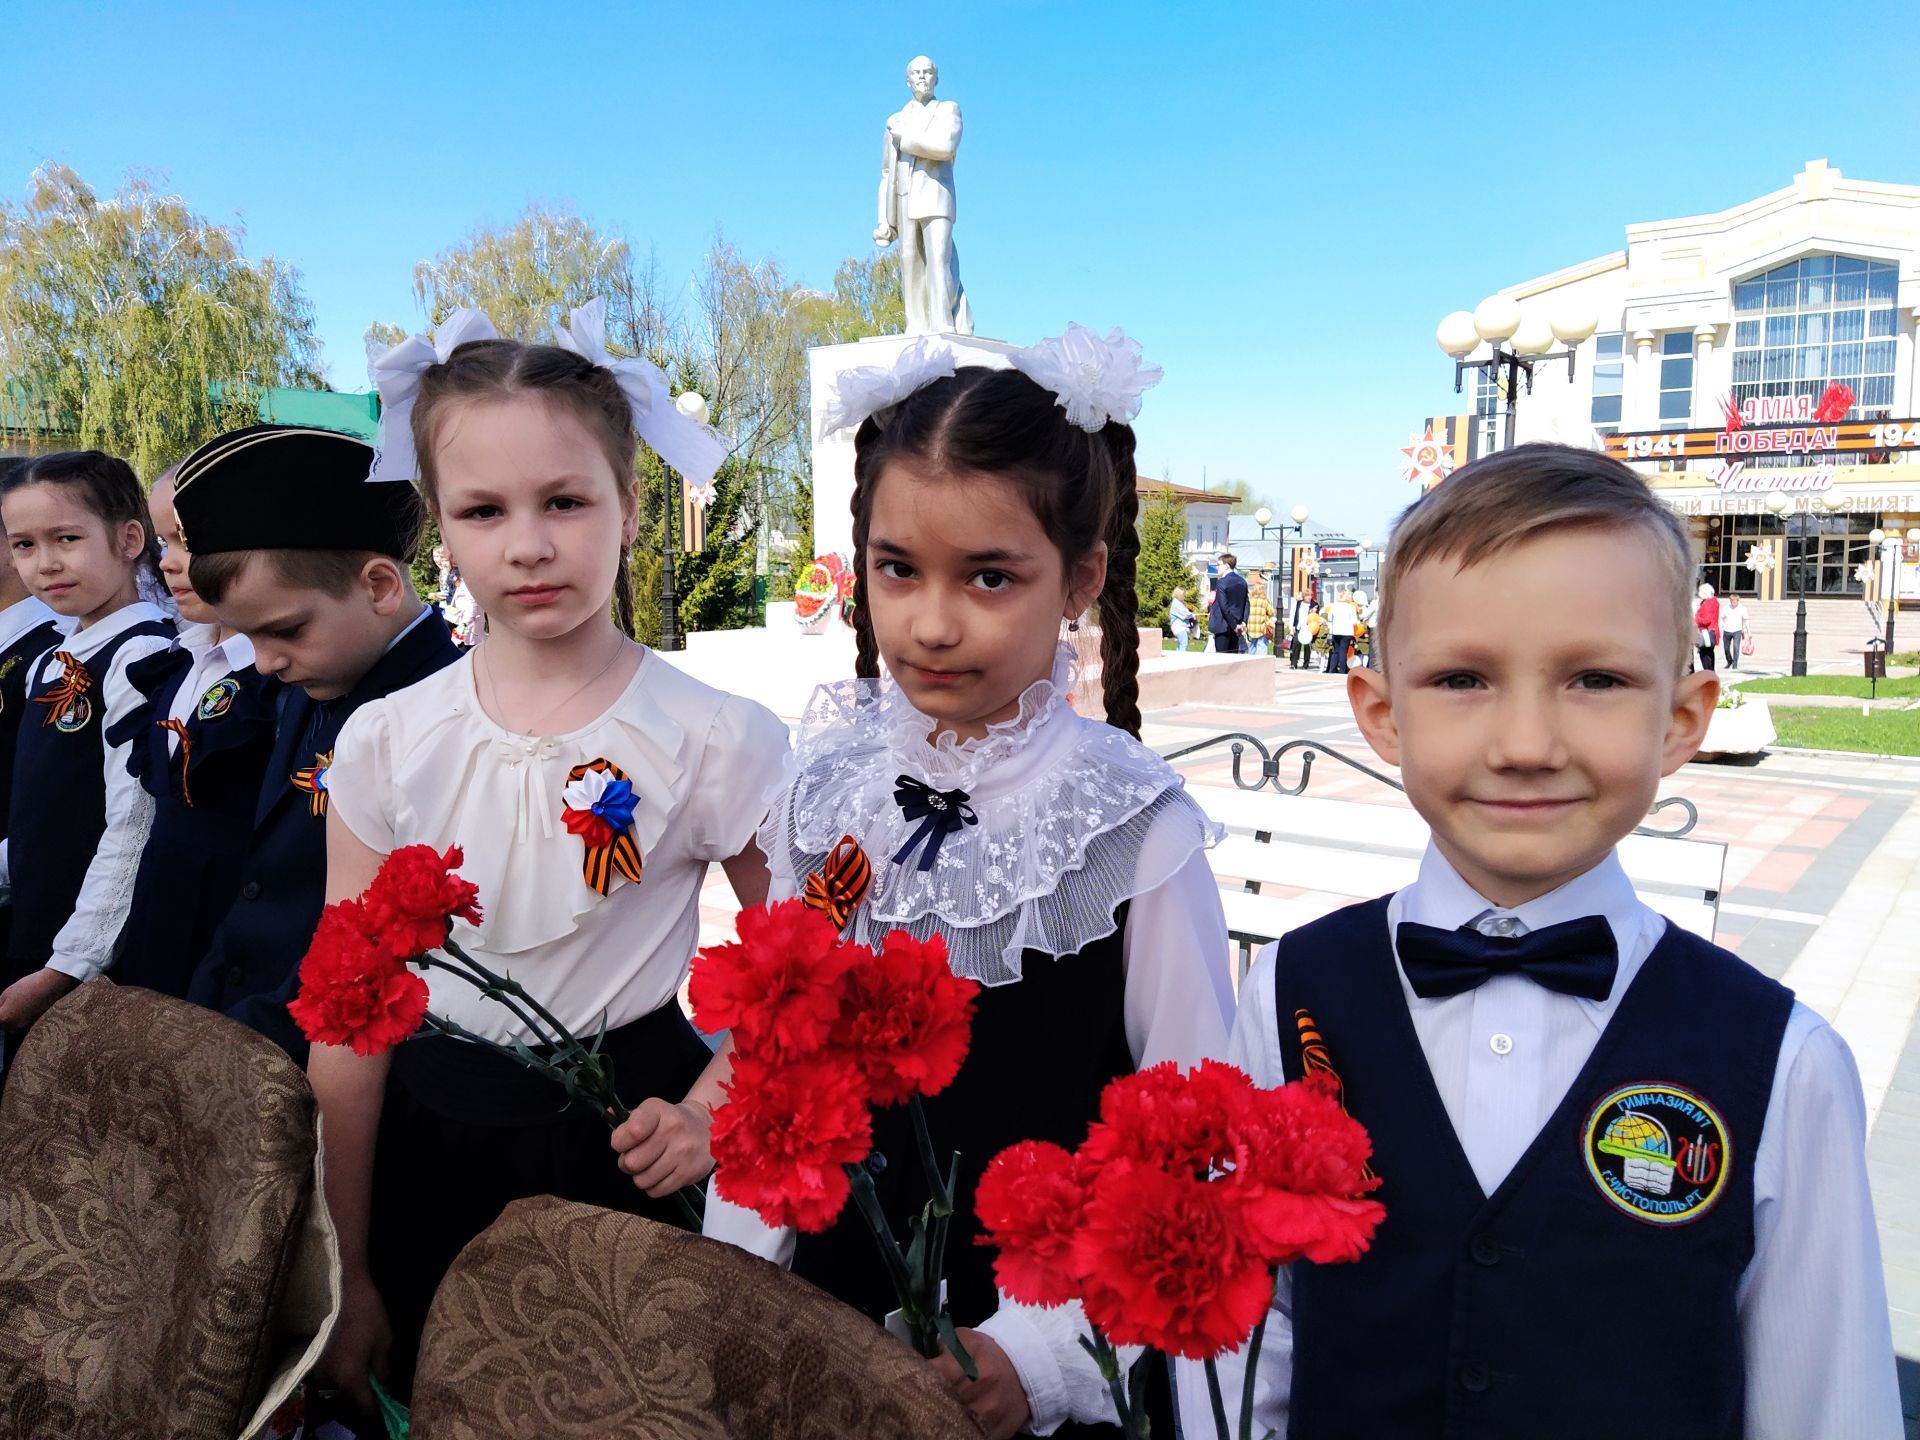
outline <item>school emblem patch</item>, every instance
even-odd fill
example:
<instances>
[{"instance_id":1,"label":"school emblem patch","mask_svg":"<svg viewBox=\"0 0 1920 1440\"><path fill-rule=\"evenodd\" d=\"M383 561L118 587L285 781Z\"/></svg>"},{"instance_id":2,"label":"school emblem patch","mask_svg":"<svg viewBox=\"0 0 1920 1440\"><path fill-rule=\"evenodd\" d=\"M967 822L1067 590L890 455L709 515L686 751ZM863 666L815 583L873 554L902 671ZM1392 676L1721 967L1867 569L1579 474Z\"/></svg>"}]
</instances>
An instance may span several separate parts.
<instances>
[{"instance_id":1,"label":"school emblem patch","mask_svg":"<svg viewBox=\"0 0 1920 1440\"><path fill-rule=\"evenodd\" d=\"M65 705L51 715L51 721L55 729L62 733L76 733L85 729L92 718L92 703L85 695L77 695L70 698Z\"/></svg>"},{"instance_id":2,"label":"school emblem patch","mask_svg":"<svg viewBox=\"0 0 1920 1440\"><path fill-rule=\"evenodd\" d=\"M218 681L203 694L198 703L197 713L199 720L208 721L219 718L227 713L239 692L239 682L230 676Z\"/></svg>"},{"instance_id":3,"label":"school emblem patch","mask_svg":"<svg viewBox=\"0 0 1920 1440\"><path fill-rule=\"evenodd\" d=\"M1684 1224L1703 1217L1721 1197L1732 1165L1731 1137L1716 1110L1698 1094L1678 1086L1653 1081L1619 1088L1603 1098L1588 1116L1583 1141L1585 1164L1602 1196L1635 1219L1658 1225Z\"/></svg>"}]
</instances>

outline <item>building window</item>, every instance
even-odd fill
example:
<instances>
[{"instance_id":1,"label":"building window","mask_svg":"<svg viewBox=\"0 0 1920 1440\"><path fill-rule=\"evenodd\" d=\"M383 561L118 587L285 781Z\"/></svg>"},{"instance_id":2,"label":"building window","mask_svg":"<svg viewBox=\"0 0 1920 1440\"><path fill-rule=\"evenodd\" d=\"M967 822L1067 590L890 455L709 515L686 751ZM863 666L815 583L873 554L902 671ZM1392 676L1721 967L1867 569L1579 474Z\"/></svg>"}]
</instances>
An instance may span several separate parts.
<instances>
[{"instance_id":1,"label":"building window","mask_svg":"<svg viewBox=\"0 0 1920 1440\"><path fill-rule=\"evenodd\" d=\"M1894 405L1897 314L1895 307L1897 268L1894 264L1829 254L1805 257L1735 284L1732 403L1766 397L1806 397L1816 403L1833 382L1848 385L1856 398L1848 419L1860 419ZM1805 464L1803 456L1756 456L1751 463L1761 467ZM1833 456L1835 463L1857 463L1859 456Z\"/></svg>"},{"instance_id":2,"label":"building window","mask_svg":"<svg viewBox=\"0 0 1920 1440\"><path fill-rule=\"evenodd\" d=\"M1501 389L1498 377L1490 367L1475 371L1475 423L1479 433L1478 454L1487 455L1500 448L1503 437L1503 416Z\"/></svg>"},{"instance_id":3,"label":"building window","mask_svg":"<svg viewBox=\"0 0 1920 1440\"><path fill-rule=\"evenodd\" d=\"M1592 386L1591 420L1594 430L1601 435L1618 433L1621 427L1624 386L1624 334L1616 333L1595 336L1596 349Z\"/></svg>"},{"instance_id":4,"label":"building window","mask_svg":"<svg viewBox=\"0 0 1920 1440\"><path fill-rule=\"evenodd\" d=\"M1687 429L1690 423L1692 411L1693 371L1694 365L1691 333L1687 331L1666 332L1661 338L1660 389L1658 416L1661 429Z\"/></svg>"}]
</instances>

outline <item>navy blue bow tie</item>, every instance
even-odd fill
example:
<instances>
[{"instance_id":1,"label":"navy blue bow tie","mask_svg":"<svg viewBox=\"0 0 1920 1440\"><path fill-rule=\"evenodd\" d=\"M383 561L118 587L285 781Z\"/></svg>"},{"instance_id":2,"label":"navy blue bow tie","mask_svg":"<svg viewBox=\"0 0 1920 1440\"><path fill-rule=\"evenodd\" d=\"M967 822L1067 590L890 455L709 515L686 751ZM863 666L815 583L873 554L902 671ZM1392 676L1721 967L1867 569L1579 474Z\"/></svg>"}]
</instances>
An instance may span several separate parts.
<instances>
[{"instance_id":1,"label":"navy blue bow tie","mask_svg":"<svg viewBox=\"0 0 1920 1440\"><path fill-rule=\"evenodd\" d=\"M1494 975L1518 973L1551 990L1600 1002L1610 994L1618 966L1617 945L1611 928L1603 917L1588 916L1512 937L1486 935L1467 925L1453 931L1406 921L1398 926L1395 939L1399 960L1415 994L1422 998L1448 997L1472 990Z\"/></svg>"}]
</instances>

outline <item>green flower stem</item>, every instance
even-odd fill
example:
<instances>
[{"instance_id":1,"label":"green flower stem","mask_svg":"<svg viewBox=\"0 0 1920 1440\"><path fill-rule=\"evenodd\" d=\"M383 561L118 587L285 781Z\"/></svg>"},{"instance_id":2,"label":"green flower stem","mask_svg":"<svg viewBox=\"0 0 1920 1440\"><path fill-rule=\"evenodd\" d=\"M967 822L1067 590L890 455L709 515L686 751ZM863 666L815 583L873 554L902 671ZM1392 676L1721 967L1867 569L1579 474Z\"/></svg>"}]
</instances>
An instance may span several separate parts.
<instances>
[{"instance_id":1,"label":"green flower stem","mask_svg":"<svg viewBox=\"0 0 1920 1440\"><path fill-rule=\"evenodd\" d=\"M1271 1312L1271 1292L1269 1305L1254 1328L1247 1349L1245 1370L1241 1390L1241 1407L1239 1429L1239 1440L1252 1440L1254 1397L1258 1360L1268 1316Z\"/></svg>"},{"instance_id":2,"label":"green flower stem","mask_svg":"<svg viewBox=\"0 0 1920 1440\"><path fill-rule=\"evenodd\" d=\"M534 996L509 976L498 975L471 957L449 937L442 948L449 954L470 968L487 982L489 986L523 1001L544 1020L553 1033L575 1047L582 1048L565 1025Z\"/></svg>"},{"instance_id":3,"label":"green flower stem","mask_svg":"<svg viewBox=\"0 0 1920 1440\"><path fill-rule=\"evenodd\" d=\"M853 1198L875 1241L910 1325L917 1336L923 1327L917 1317L913 1282L897 1240L879 1203L871 1176L864 1164L844 1163L843 1168L849 1179Z\"/></svg>"},{"instance_id":4,"label":"green flower stem","mask_svg":"<svg viewBox=\"0 0 1920 1440\"><path fill-rule=\"evenodd\" d=\"M1079 1344L1094 1360L1099 1372L1109 1389L1123 1433L1130 1440L1150 1440L1151 1425L1149 1418L1131 1404L1120 1368L1117 1351L1098 1326L1090 1326L1090 1336L1079 1336Z\"/></svg>"},{"instance_id":5,"label":"green flower stem","mask_svg":"<svg viewBox=\"0 0 1920 1440\"><path fill-rule=\"evenodd\" d=\"M1209 1357L1203 1363L1218 1440L1231 1440L1215 1358Z\"/></svg>"}]
</instances>

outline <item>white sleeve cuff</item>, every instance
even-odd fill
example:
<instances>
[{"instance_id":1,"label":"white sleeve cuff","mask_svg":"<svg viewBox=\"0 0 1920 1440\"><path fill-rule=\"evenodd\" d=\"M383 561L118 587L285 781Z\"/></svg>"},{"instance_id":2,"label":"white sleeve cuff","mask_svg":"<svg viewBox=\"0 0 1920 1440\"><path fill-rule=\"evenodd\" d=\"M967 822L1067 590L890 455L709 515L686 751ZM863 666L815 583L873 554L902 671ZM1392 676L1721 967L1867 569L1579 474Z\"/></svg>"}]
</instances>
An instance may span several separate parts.
<instances>
[{"instance_id":1,"label":"white sleeve cuff","mask_svg":"<svg viewBox=\"0 0 1920 1440\"><path fill-rule=\"evenodd\" d=\"M45 968L67 975L83 983L93 979L103 973L104 966L82 957L56 953L47 962Z\"/></svg>"},{"instance_id":2,"label":"white sleeve cuff","mask_svg":"<svg viewBox=\"0 0 1920 1440\"><path fill-rule=\"evenodd\" d=\"M793 1229L767 1226L753 1210L725 1200L717 1193L717 1182L709 1181L702 1225L702 1235L732 1245L787 1269L791 1268L798 1237Z\"/></svg>"},{"instance_id":3,"label":"white sleeve cuff","mask_svg":"<svg viewBox=\"0 0 1920 1440\"><path fill-rule=\"evenodd\" d=\"M1002 1297L999 1310L974 1328L994 1341L1013 1364L1029 1404L1030 1415L1025 1430L1036 1436L1048 1436L1071 1417L1068 1394L1060 1360L1047 1336L1036 1327L1030 1310Z\"/></svg>"}]
</instances>

